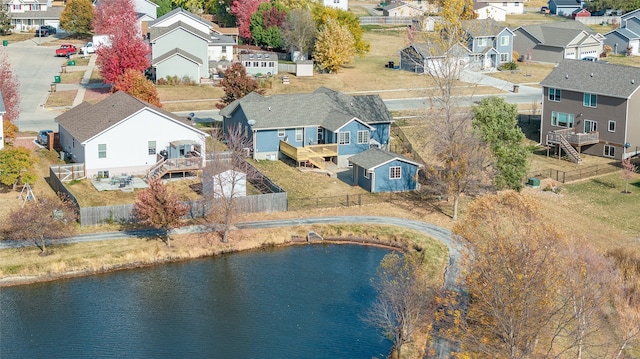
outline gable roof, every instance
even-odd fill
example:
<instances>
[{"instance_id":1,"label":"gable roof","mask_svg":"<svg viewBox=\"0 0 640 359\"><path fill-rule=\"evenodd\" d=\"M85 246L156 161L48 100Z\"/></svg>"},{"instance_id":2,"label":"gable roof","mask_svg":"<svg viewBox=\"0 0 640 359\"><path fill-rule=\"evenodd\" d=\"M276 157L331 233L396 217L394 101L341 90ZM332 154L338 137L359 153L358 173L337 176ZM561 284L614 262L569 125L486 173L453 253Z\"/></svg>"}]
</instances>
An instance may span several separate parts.
<instances>
[{"instance_id":1,"label":"gable roof","mask_svg":"<svg viewBox=\"0 0 640 359\"><path fill-rule=\"evenodd\" d=\"M149 23L149 27L152 27L167 19L176 15L181 14L186 16L205 25L209 28L213 28L213 24L209 21L195 15L186 10L179 7L164 15Z\"/></svg>"},{"instance_id":2,"label":"gable roof","mask_svg":"<svg viewBox=\"0 0 640 359\"><path fill-rule=\"evenodd\" d=\"M169 26L163 27L158 26L149 28L150 40L153 41L177 29L182 29L193 34L201 38L208 42L211 38L210 34L206 33L195 28L181 21L177 21Z\"/></svg>"},{"instance_id":3,"label":"gable roof","mask_svg":"<svg viewBox=\"0 0 640 359\"><path fill-rule=\"evenodd\" d=\"M553 2L557 5L555 6L580 6L580 0L550 0L549 3Z\"/></svg>"},{"instance_id":4,"label":"gable roof","mask_svg":"<svg viewBox=\"0 0 640 359\"><path fill-rule=\"evenodd\" d=\"M413 161L402 155L377 148L370 148L370 149L348 158L348 161L360 167L370 170L395 160L399 160L419 167L421 166L418 162Z\"/></svg>"},{"instance_id":5,"label":"gable roof","mask_svg":"<svg viewBox=\"0 0 640 359\"><path fill-rule=\"evenodd\" d=\"M474 20L463 20L462 25L463 29L471 36L475 38L478 37L482 37L495 36L505 29L505 26L500 25L499 23L492 19L478 19Z\"/></svg>"},{"instance_id":6,"label":"gable roof","mask_svg":"<svg viewBox=\"0 0 640 359\"><path fill-rule=\"evenodd\" d=\"M153 59L152 65L156 65L174 56L180 56L186 59L199 65L203 65L203 60L194 55L179 48L175 48Z\"/></svg>"},{"instance_id":7,"label":"gable roof","mask_svg":"<svg viewBox=\"0 0 640 359\"><path fill-rule=\"evenodd\" d=\"M571 43L575 39L583 32L594 36L598 34L579 21L567 21L565 22L538 24L522 26L515 29L525 32L532 36L541 44L554 47L564 47Z\"/></svg>"},{"instance_id":8,"label":"gable roof","mask_svg":"<svg viewBox=\"0 0 640 359\"><path fill-rule=\"evenodd\" d=\"M182 124L206 136L206 134L194 128L187 122L175 115L160 108L140 100L122 91L118 91L101 101L93 105L85 102L56 117L55 119L57 123L68 131L75 139L82 143L97 135L128 118L132 115L146 108L160 114L169 119Z\"/></svg>"},{"instance_id":9,"label":"gable roof","mask_svg":"<svg viewBox=\"0 0 640 359\"><path fill-rule=\"evenodd\" d=\"M590 93L612 97L628 99L640 86L640 68L636 67L609 64L602 62L596 62L577 60L563 60L540 84L545 87L549 87L586 93Z\"/></svg>"},{"instance_id":10,"label":"gable roof","mask_svg":"<svg viewBox=\"0 0 640 359\"><path fill-rule=\"evenodd\" d=\"M281 94L268 97L253 93L233 102L220 111L221 116L229 117L240 107L247 119L251 119L257 121L251 128L256 129L271 129L289 127L321 126L332 131L336 131L342 126L355 118L366 124L379 123L391 123L393 119L379 95L364 95L350 96L327 88L321 87L312 93L298 94ZM294 110L304 107L304 114Z\"/></svg>"},{"instance_id":11,"label":"gable roof","mask_svg":"<svg viewBox=\"0 0 640 359\"><path fill-rule=\"evenodd\" d=\"M620 28L613 30L605 34L605 37L610 34L616 33L625 38L629 40L639 39L640 35L633 31L627 28Z\"/></svg>"}]
</instances>

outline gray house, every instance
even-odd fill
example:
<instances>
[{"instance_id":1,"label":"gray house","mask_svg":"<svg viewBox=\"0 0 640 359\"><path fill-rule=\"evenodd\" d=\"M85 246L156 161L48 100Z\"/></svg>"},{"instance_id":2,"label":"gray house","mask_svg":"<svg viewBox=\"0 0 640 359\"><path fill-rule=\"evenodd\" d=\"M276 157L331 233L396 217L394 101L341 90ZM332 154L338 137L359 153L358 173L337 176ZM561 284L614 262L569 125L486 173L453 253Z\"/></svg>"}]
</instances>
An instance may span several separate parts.
<instances>
[{"instance_id":1,"label":"gray house","mask_svg":"<svg viewBox=\"0 0 640 359\"><path fill-rule=\"evenodd\" d=\"M601 34L594 32L580 22L574 21L539 24L522 26L512 30L515 34L514 43L514 50L527 59L539 62L557 63L565 59L581 59L587 57L599 57L603 50L603 37Z\"/></svg>"},{"instance_id":2,"label":"gray house","mask_svg":"<svg viewBox=\"0 0 640 359\"><path fill-rule=\"evenodd\" d=\"M278 74L278 57L276 53L261 51L254 51L250 50L250 51L238 55L240 62L245 66L247 74L254 75L263 75L272 76Z\"/></svg>"},{"instance_id":3,"label":"gray house","mask_svg":"<svg viewBox=\"0 0 640 359\"><path fill-rule=\"evenodd\" d=\"M555 148L558 154L565 153L576 162L581 162L580 153L611 158L619 160L638 154L640 146L640 91L640 68L597 62L574 60L564 60L540 83L543 87L543 98L540 142Z\"/></svg>"},{"instance_id":4,"label":"gray house","mask_svg":"<svg viewBox=\"0 0 640 359\"><path fill-rule=\"evenodd\" d=\"M640 55L640 9L625 14L621 18L621 27L604 34L605 38L604 43L609 46L610 46L614 53L626 55Z\"/></svg>"},{"instance_id":5,"label":"gray house","mask_svg":"<svg viewBox=\"0 0 640 359\"><path fill-rule=\"evenodd\" d=\"M552 14L560 16L570 17L574 11L583 8L582 0L549 0L548 6Z\"/></svg>"}]
</instances>

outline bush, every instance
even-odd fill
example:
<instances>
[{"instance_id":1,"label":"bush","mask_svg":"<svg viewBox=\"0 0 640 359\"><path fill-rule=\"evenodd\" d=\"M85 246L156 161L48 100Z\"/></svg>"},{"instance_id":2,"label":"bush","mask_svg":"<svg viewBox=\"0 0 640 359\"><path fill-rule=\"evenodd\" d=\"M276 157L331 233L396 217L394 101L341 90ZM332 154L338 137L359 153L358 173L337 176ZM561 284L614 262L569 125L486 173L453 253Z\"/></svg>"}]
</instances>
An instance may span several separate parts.
<instances>
[{"instance_id":1,"label":"bush","mask_svg":"<svg viewBox=\"0 0 640 359\"><path fill-rule=\"evenodd\" d=\"M500 70L516 70L518 67L517 63L513 61L502 64L499 69Z\"/></svg>"}]
</instances>

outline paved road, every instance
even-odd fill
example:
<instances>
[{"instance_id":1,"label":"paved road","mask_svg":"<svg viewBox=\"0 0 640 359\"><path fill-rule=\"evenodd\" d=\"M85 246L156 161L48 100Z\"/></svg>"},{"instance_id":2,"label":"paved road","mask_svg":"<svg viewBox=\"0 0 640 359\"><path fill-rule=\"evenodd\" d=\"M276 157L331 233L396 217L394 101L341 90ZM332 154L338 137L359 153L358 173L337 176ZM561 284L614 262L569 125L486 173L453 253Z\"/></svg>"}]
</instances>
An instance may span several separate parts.
<instances>
[{"instance_id":1,"label":"paved road","mask_svg":"<svg viewBox=\"0 0 640 359\"><path fill-rule=\"evenodd\" d=\"M447 229L424 222L393 217L369 216L341 216L337 217L303 218L239 223L237 227L243 229L257 229L319 224L329 224L346 223L391 225L415 230L430 236L447 246L449 253L449 259L445 277L445 287L449 289L455 288L456 279L460 272L460 265L461 253L464 249L463 244L452 237L451 232ZM152 230L138 230L134 231L126 231L88 234L71 237L62 240L63 243L76 243L127 238L140 238L150 236L158 232ZM190 226L174 230L174 233L201 233L210 231L211 227L201 226ZM0 249L25 247L34 245L30 242L14 241L0 241Z\"/></svg>"},{"instance_id":2,"label":"paved road","mask_svg":"<svg viewBox=\"0 0 640 359\"><path fill-rule=\"evenodd\" d=\"M57 130L57 126L53 119L61 112L48 111L43 108L50 90L50 85L54 80L54 76L59 74L61 65L64 59L54 57L56 46L46 46L47 42L53 40L54 36L39 38L9 44L6 48L10 62L20 82L21 103L20 107L21 113L17 125L21 131L37 131L43 129L50 129Z\"/></svg>"}]
</instances>

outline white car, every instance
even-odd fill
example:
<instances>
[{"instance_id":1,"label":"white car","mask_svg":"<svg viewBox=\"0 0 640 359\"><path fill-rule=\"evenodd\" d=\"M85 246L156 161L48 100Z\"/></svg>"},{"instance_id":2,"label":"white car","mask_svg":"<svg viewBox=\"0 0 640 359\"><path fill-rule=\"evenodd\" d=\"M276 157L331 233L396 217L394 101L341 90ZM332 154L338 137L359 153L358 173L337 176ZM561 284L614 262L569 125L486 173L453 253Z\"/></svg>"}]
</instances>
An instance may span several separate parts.
<instances>
[{"instance_id":1,"label":"white car","mask_svg":"<svg viewBox=\"0 0 640 359\"><path fill-rule=\"evenodd\" d=\"M83 54L91 54L95 53L95 48L93 44L93 42L89 42L80 48L80 52Z\"/></svg>"}]
</instances>

